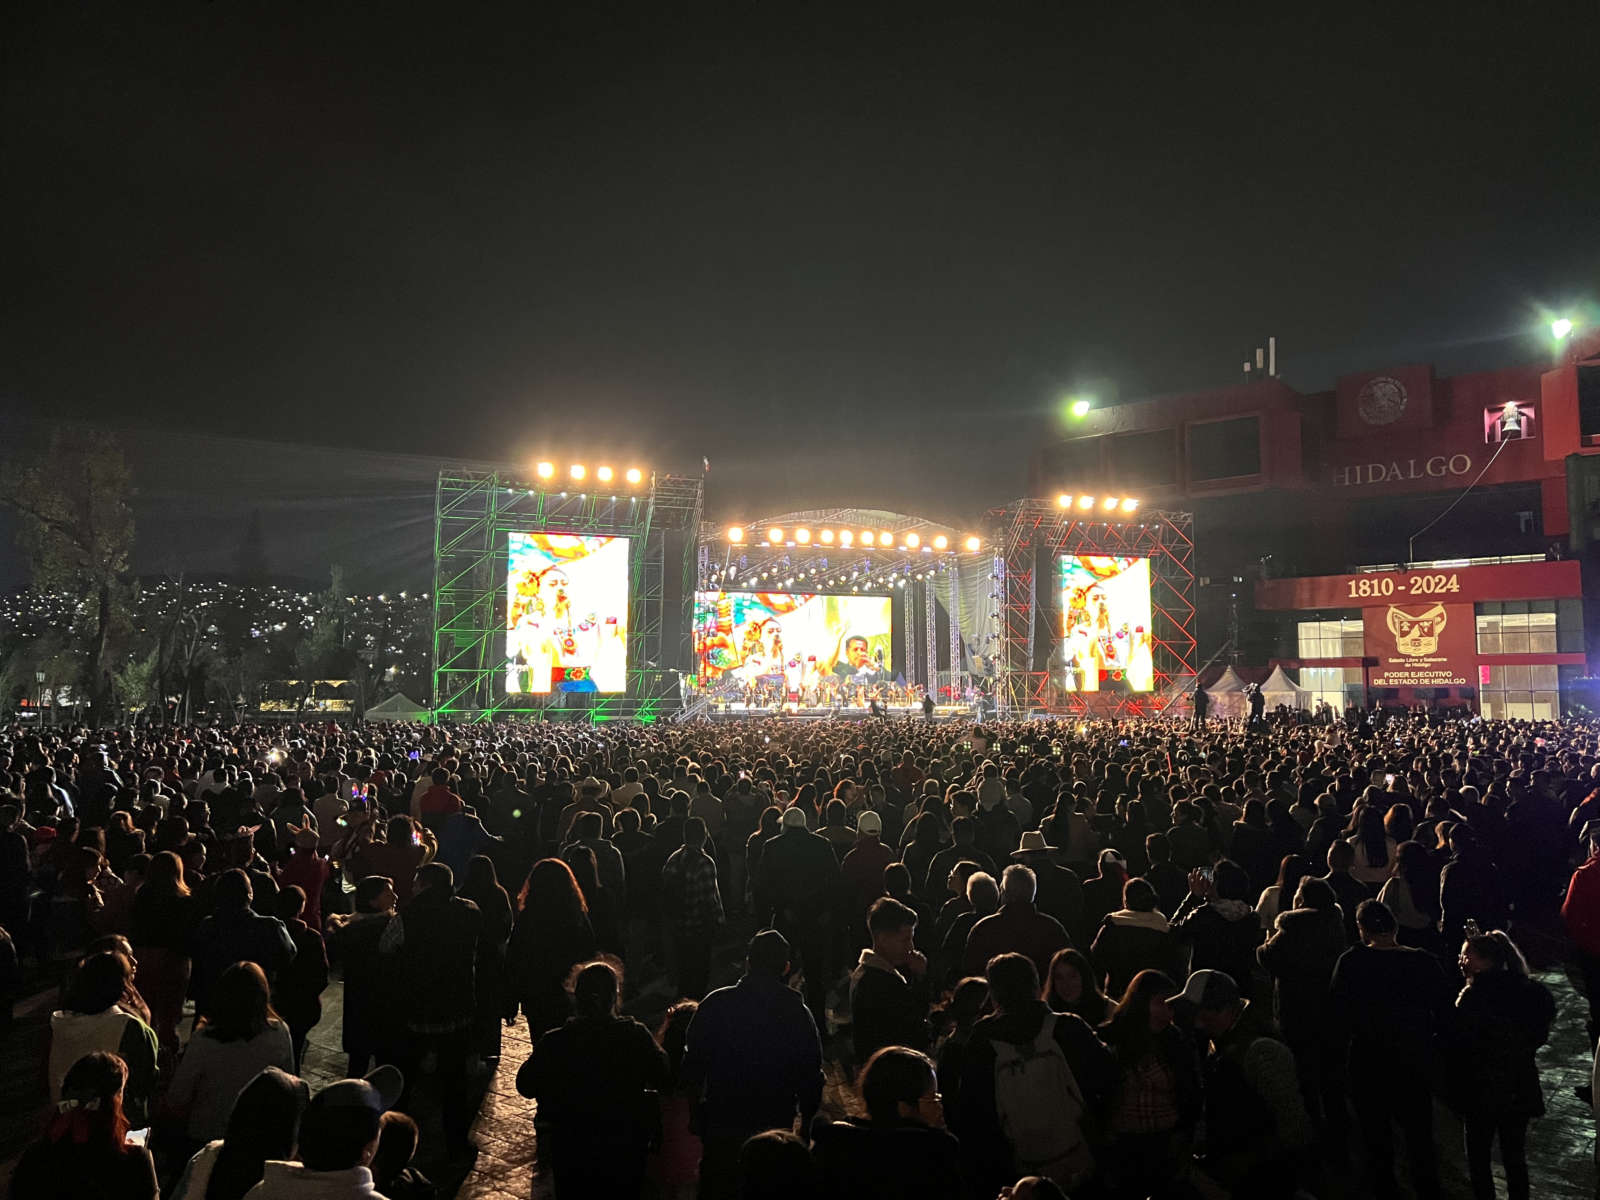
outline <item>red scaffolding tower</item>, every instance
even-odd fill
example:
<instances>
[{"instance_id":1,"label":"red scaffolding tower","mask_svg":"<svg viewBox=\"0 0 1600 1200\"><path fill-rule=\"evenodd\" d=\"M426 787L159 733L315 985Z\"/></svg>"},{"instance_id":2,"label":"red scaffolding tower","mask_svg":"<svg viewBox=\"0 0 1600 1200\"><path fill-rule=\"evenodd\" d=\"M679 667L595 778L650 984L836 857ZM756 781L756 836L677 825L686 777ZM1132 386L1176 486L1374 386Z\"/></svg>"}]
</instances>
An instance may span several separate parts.
<instances>
[{"instance_id":1,"label":"red scaffolding tower","mask_svg":"<svg viewBox=\"0 0 1600 1200\"><path fill-rule=\"evenodd\" d=\"M993 630L989 635L998 710L1014 716L1037 710L1108 717L1160 714L1194 687L1197 663L1195 625L1192 513L1159 510L1109 516L1063 507L1056 500L1024 499L991 511ZM1058 621L1040 622L1041 612L1052 617L1058 612L1052 596L1042 603L1037 579L1042 570L1047 581L1060 555L1098 555L1148 558L1151 567L1152 655L1155 671L1155 691L1143 694L1068 691L1047 665L1059 640Z\"/></svg>"}]
</instances>

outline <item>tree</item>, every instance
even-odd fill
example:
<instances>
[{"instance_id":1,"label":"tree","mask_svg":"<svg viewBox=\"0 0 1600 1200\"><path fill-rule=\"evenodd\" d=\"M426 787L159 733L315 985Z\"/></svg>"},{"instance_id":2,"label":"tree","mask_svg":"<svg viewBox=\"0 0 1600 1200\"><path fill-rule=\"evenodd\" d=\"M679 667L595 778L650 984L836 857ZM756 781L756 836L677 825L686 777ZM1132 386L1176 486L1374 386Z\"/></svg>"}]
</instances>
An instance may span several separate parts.
<instances>
[{"instance_id":1,"label":"tree","mask_svg":"<svg viewBox=\"0 0 1600 1200\"><path fill-rule=\"evenodd\" d=\"M79 681L88 696L91 721L104 717L113 692L109 650L116 628L125 614L125 578L134 541L131 478L120 444L112 433L67 426L54 431L43 457L9 464L0 480L0 500L20 516L19 541L29 564L35 588L64 590L83 596L90 618L82 639L82 673Z\"/></svg>"},{"instance_id":2,"label":"tree","mask_svg":"<svg viewBox=\"0 0 1600 1200\"><path fill-rule=\"evenodd\" d=\"M132 714L136 714L142 710L155 698L159 667L159 649L152 649L146 657L132 659L113 674L113 679L118 703Z\"/></svg>"}]
</instances>

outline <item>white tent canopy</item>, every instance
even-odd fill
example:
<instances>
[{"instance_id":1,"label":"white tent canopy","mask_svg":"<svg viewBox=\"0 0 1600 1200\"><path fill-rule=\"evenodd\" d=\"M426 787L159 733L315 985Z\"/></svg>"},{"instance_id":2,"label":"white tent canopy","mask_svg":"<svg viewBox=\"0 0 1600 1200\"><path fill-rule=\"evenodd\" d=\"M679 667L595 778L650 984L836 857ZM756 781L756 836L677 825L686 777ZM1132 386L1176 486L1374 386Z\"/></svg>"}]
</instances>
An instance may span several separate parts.
<instances>
[{"instance_id":1,"label":"white tent canopy","mask_svg":"<svg viewBox=\"0 0 1600 1200\"><path fill-rule=\"evenodd\" d=\"M1278 665L1267 680L1260 686L1268 708L1272 709L1281 706L1304 709L1311 707L1311 691L1297 684L1287 676L1282 667Z\"/></svg>"},{"instance_id":2,"label":"white tent canopy","mask_svg":"<svg viewBox=\"0 0 1600 1200\"><path fill-rule=\"evenodd\" d=\"M1244 682L1230 665L1214 684L1205 689L1211 703L1211 714L1222 717L1237 717L1245 715L1248 706Z\"/></svg>"},{"instance_id":3,"label":"white tent canopy","mask_svg":"<svg viewBox=\"0 0 1600 1200\"><path fill-rule=\"evenodd\" d=\"M403 694L397 693L377 705L365 711L364 718L368 721L414 722L427 720L431 714L428 710L412 701Z\"/></svg>"}]
</instances>

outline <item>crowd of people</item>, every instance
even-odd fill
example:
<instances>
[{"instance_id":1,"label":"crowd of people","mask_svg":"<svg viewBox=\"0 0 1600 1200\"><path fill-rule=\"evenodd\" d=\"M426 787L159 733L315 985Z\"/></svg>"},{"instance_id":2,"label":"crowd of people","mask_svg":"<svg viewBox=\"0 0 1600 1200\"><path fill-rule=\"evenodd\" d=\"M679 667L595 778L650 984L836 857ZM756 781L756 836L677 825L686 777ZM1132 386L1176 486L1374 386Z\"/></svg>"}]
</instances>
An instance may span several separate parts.
<instances>
[{"instance_id":1,"label":"crowd of people","mask_svg":"<svg viewBox=\"0 0 1600 1200\"><path fill-rule=\"evenodd\" d=\"M1556 1017L1551 992L1531 974L1518 942L1561 939L1590 1000L1590 1047L1600 1000L1600 735L1592 724L1394 719L1322 725L762 719L671 725L317 726L12 730L0 740L0 1017L29 980L60 980L38 1130L10 1183L13 1197L429 1197L435 1189L417 1166L419 1096L436 1101L444 1135L430 1162L469 1161L477 1093L500 1059L504 1027L524 1020L533 1048L514 1078L535 1106L539 1161L558 1197L1128 1198L1288 1197L1343 1176L1355 1194L1441 1196L1435 1101L1459 1116L1473 1197L1493 1198L1497 1149L1512 1200L1528 1196L1527 1135L1545 1100L1536 1057ZM340 977L346 1078L312 1091L300 1075L332 973Z\"/></svg>"}]
</instances>

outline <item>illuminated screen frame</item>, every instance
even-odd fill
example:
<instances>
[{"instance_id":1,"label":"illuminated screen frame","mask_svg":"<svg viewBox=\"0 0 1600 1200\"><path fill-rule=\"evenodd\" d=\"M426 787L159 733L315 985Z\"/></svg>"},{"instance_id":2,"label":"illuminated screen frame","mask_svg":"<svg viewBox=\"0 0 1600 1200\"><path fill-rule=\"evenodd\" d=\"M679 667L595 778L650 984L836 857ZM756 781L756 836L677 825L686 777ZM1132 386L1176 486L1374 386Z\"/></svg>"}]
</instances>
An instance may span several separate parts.
<instances>
[{"instance_id":1,"label":"illuminated screen frame","mask_svg":"<svg viewBox=\"0 0 1600 1200\"><path fill-rule=\"evenodd\" d=\"M515 531L508 534L506 554L505 657L505 695L624 694L627 686L630 583L630 539L624 536L571 534L553 531Z\"/></svg>"},{"instance_id":2,"label":"illuminated screen frame","mask_svg":"<svg viewBox=\"0 0 1600 1200\"><path fill-rule=\"evenodd\" d=\"M1060 673L1061 687L1070 692L1108 691L1126 694L1141 694L1155 691L1152 633L1151 571L1149 557L1063 554L1057 557L1058 594L1061 618L1059 629L1061 657L1065 664Z\"/></svg>"},{"instance_id":3,"label":"illuminated screen frame","mask_svg":"<svg viewBox=\"0 0 1600 1200\"><path fill-rule=\"evenodd\" d=\"M893 680L893 599L891 595L744 591L697 591L694 596L693 621L695 667L700 687L718 687L730 684L781 686L788 691L803 692L825 681L870 687ZM772 635L781 639L775 657ZM864 650L851 644L864 639Z\"/></svg>"}]
</instances>

